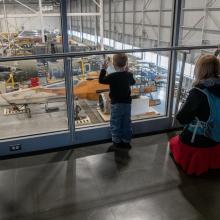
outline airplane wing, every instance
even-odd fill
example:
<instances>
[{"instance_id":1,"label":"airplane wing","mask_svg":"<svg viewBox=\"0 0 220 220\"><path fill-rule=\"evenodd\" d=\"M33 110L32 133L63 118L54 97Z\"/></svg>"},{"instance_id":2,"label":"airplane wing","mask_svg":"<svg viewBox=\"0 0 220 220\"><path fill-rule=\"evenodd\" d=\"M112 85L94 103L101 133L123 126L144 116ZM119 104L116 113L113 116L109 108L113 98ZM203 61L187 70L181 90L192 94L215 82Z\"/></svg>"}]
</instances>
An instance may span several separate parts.
<instances>
[{"instance_id":1,"label":"airplane wing","mask_svg":"<svg viewBox=\"0 0 220 220\"><path fill-rule=\"evenodd\" d=\"M39 90L27 89L26 90L11 92L12 93L7 93L1 94L0 101L0 106L4 106L14 104L18 105L31 104L44 104L50 102L54 102L65 101L66 97L64 96L59 96L56 94L38 91Z\"/></svg>"}]
</instances>

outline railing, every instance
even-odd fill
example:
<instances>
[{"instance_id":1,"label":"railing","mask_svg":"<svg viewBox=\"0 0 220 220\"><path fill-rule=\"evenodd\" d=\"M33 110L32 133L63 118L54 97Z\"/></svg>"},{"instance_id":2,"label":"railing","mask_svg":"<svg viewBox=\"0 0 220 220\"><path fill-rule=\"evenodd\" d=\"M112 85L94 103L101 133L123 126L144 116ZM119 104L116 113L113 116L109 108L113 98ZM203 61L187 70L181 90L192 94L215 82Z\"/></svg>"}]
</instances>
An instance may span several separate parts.
<instances>
[{"instance_id":1,"label":"railing","mask_svg":"<svg viewBox=\"0 0 220 220\"><path fill-rule=\"evenodd\" d=\"M51 54L42 54L36 55L20 56L2 57L0 58L0 62L14 61L25 60L41 59L44 58L44 59L51 58L66 58L70 57L75 58L84 56L82 57L93 55L103 55L108 54L127 53L133 53L150 52L154 52L173 51L188 51L192 50L209 49L214 49L218 47L217 45L210 45L208 46L185 46L171 47L151 48L134 49L122 50L114 50L96 51L76 52L61 53Z\"/></svg>"},{"instance_id":2,"label":"railing","mask_svg":"<svg viewBox=\"0 0 220 220\"><path fill-rule=\"evenodd\" d=\"M137 49L119 50L111 50L101 51L73 52L50 54L43 54L26 56L22 56L0 57L0 66L2 62L12 61L16 61L40 59L48 59L52 58L59 59L59 58L64 59L65 85L66 97L67 109L68 129L71 135L71 140L75 140L75 135L78 135L76 140L80 143L84 141L85 134L89 135L88 141L94 140L94 131L91 127L79 129L75 129L74 106L74 99L72 75L72 66L71 58L75 58L88 56L93 55L99 55L123 53L127 53L132 54L136 53L153 52L169 52L169 60L167 64L168 71L167 78L166 94L164 112L160 117L156 117L151 119L142 119L134 123L136 127L138 132L150 132L152 128L154 132L155 131L161 129L169 128L172 126L169 124L175 125L173 118L173 114L177 111L180 98L182 84L180 82L177 90L176 103L174 101L174 94L176 79L176 65L179 59L182 67L179 76L181 82L184 74L184 66L182 65L186 60L187 54L192 50L201 50L216 49L218 45L212 45L208 46L184 46L172 47L150 48ZM100 139L106 135L101 136L100 130L106 128L107 132L107 125L104 125L95 127L97 129L98 135L97 135ZM178 51L183 55L180 60L177 56ZM39 135L40 138L43 133L37 133L39 132L30 135ZM148 121L148 126L145 126L145 121ZM175 106L175 111L173 111L173 106ZM26 136L31 137L25 134L24 140ZM82 137L79 135L83 134Z\"/></svg>"}]
</instances>

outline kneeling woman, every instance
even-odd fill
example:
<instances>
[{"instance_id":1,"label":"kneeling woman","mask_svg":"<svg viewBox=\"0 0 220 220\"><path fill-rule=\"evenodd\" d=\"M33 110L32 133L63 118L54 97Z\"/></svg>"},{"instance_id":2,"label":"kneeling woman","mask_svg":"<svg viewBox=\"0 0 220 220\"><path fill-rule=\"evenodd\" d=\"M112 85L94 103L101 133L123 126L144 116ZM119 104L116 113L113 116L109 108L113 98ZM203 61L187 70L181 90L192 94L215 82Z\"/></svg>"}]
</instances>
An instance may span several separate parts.
<instances>
[{"instance_id":1,"label":"kneeling woman","mask_svg":"<svg viewBox=\"0 0 220 220\"><path fill-rule=\"evenodd\" d=\"M175 161L189 174L196 174L198 175L207 171L210 169L216 169L220 168L220 66L219 61L214 55L205 55L200 57L195 66L195 79L192 90L190 91L186 101L178 113L176 117L179 122L185 126L182 132L179 136L173 137L170 141L170 149Z\"/></svg>"}]
</instances>

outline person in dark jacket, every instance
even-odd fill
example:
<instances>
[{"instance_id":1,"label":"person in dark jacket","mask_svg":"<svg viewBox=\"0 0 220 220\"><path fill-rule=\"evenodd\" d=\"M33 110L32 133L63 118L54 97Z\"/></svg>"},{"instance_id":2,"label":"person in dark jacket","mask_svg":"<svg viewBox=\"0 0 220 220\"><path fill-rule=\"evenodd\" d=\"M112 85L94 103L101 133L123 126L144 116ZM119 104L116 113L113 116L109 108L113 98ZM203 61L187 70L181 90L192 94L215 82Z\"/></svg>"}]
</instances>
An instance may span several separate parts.
<instances>
[{"instance_id":1,"label":"person in dark jacket","mask_svg":"<svg viewBox=\"0 0 220 220\"><path fill-rule=\"evenodd\" d=\"M186 101L177 114L176 117L179 122L184 125L184 128L180 135L173 137L169 142L171 152L176 163L180 165L188 174L196 174L198 175L211 169L215 169L220 168L220 116L219 112L220 108L220 64L218 59L213 55L203 55L198 60L195 67L195 80L193 84L193 88L190 91Z\"/></svg>"},{"instance_id":2,"label":"person in dark jacket","mask_svg":"<svg viewBox=\"0 0 220 220\"><path fill-rule=\"evenodd\" d=\"M218 59L212 55L205 55L200 58L197 63L195 69L195 80L193 84L194 88L190 90L189 95L186 101L176 116L177 120L182 124L186 125L183 131L180 135L180 137L183 143L188 144L193 146L206 147L213 146L217 144L217 142L211 138L205 135L196 134L192 142L192 138L193 134L188 125L196 118L203 122L207 122L210 116L210 104L207 95L204 91L205 89L215 96L220 103L220 67Z\"/></svg>"},{"instance_id":3,"label":"person in dark jacket","mask_svg":"<svg viewBox=\"0 0 220 220\"><path fill-rule=\"evenodd\" d=\"M10 67L0 66L0 72L10 71Z\"/></svg>"},{"instance_id":4,"label":"person in dark jacket","mask_svg":"<svg viewBox=\"0 0 220 220\"><path fill-rule=\"evenodd\" d=\"M130 143L132 135L131 122L131 101L132 103L131 95L131 91L130 87L136 83L133 77L133 74L127 71L127 66L128 58L126 54L120 53L122 54L117 54L113 56L113 65L116 72L106 75L107 71L106 70L108 66L105 64L103 69L101 70L99 78L99 83L104 84L110 84L110 91L109 95L111 100L111 112L110 125L113 145L110 147L109 151L119 148L131 149Z\"/></svg>"}]
</instances>

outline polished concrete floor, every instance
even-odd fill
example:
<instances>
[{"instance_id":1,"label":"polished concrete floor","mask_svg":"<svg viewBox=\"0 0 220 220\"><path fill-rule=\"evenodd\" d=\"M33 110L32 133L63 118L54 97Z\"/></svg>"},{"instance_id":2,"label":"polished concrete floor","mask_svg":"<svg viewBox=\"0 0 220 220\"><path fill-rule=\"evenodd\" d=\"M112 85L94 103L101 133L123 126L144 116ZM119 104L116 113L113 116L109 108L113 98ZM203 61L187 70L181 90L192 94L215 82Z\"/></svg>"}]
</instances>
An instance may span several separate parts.
<instances>
[{"instance_id":1,"label":"polished concrete floor","mask_svg":"<svg viewBox=\"0 0 220 220\"><path fill-rule=\"evenodd\" d=\"M220 174L216 171L200 177L185 175L173 162L170 156L167 146L167 142L171 134L161 134L147 137L136 138L132 140L133 148L130 153L130 158L126 158L110 153L105 153L109 144L104 144L83 148L77 149L73 151L63 151L39 155L0 161L0 219L33 220L154 220L220 220Z\"/></svg>"}]
</instances>

